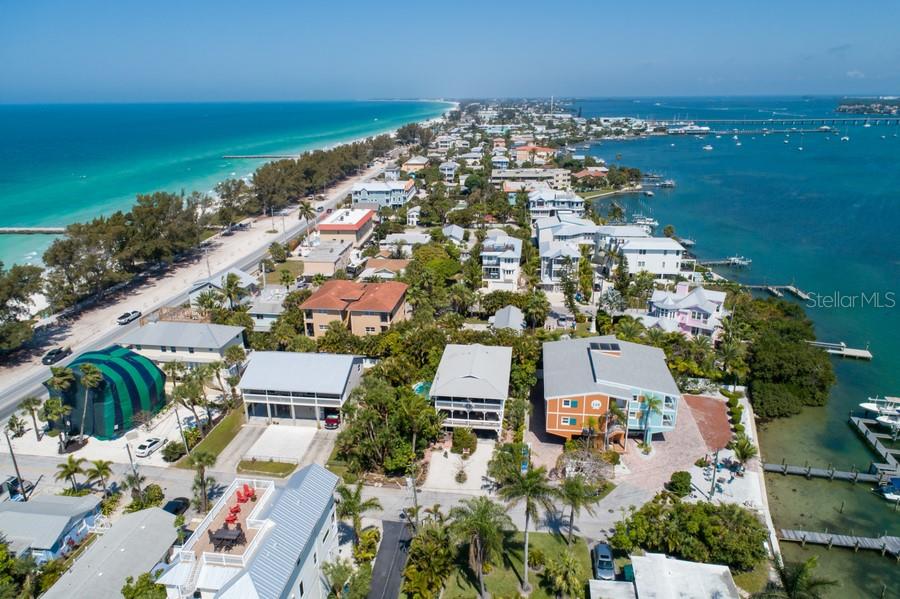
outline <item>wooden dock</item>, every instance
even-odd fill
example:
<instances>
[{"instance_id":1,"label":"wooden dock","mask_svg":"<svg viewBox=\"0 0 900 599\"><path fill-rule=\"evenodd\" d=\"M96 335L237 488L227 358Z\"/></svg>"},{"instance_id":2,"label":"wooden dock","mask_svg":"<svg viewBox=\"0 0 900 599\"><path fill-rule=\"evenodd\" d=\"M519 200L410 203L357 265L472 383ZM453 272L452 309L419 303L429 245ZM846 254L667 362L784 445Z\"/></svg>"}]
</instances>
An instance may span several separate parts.
<instances>
[{"instance_id":1,"label":"wooden dock","mask_svg":"<svg viewBox=\"0 0 900 599\"><path fill-rule=\"evenodd\" d=\"M889 475L897 476L900 471L900 450L886 447L881 441L886 435L874 432L869 428L878 425L877 421L873 419L858 417L851 414L849 420L854 429L860 434L883 461L882 463L873 463L871 469L881 473L883 472ZM890 439L889 434L886 438Z\"/></svg>"},{"instance_id":2,"label":"wooden dock","mask_svg":"<svg viewBox=\"0 0 900 599\"><path fill-rule=\"evenodd\" d=\"M810 341L806 341L811 345L823 349L830 354L850 358L868 360L873 360L873 354L869 351L868 346L864 349L852 348L848 347L845 342L832 343L828 342Z\"/></svg>"},{"instance_id":3,"label":"wooden dock","mask_svg":"<svg viewBox=\"0 0 900 599\"><path fill-rule=\"evenodd\" d=\"M749 289L766 291L772 295L778 297L783 297L785 292L789 293L794 296L802 300L806 301L810 299L810 294L792 284L790 285L744 285L745 288Z\"/></svg>"},{"instance_id":4,"label":"wooden dock","mask_svg":"<svg viewBox=\"0 0 900 599\"><path fill-rule=\"evenodd\" d=\"M0 227L0 234L14 234L19 235L26 234L44 234L57 235L65 233L65 227Z\"/></svg>"},{"instance_id":5,"label":"wooden dock","mask_svg":"<svg viewBox=\"0 0 900 599\"><path fill-rule=\"evenodd\" d=\"M837 470L830 466L827 468L815 468L808 465L804 466L790 465L783 463L763 463L764 472L778 473L785 475L794 475L803 476L807 478L818 478L851 482L863 482L879 484L886 481L890 474L884 472L874 473L860 472L856 470L846 471Z\"/></svg>"},{"instance_id":6,"label":"wooden dock","mask_svg":"<svg viewBox=\"0 0 900 599\"><path fill-rule=\"evenodd\" d=\"M852 549L856 552L861 549L877 551L884 555L890 555L900 560L900 537L891 536L871 537L865 537L824 532L783 529L779 529L778 538L782 541L797 542L804 546L808 543L828 547L826 548L837 547Z\"/></svg>"}]
</instances>

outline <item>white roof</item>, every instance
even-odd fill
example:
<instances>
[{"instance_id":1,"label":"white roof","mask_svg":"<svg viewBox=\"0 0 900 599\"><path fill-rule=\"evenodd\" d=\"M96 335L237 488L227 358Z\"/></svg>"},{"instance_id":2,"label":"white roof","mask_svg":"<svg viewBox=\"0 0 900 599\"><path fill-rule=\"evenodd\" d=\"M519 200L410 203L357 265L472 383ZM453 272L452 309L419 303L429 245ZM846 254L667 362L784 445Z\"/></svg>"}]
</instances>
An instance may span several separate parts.
<instances>
[{"instance_id":1,"label":"white roof","mask_svg":"<svg viewBox=\"0 0 900 599\"><path fill-rule=\"evenodd\" d=\"M627 238L631 237L636 238L646 238L650 236L646 229L644 227L636 225L603 225L598 227L598 231L600 235L618 238Z\"/></svg>"},{"instance_id":2,"label":"white roof","mask_svg":"<svg viewBox=\"0 0 900 599\"><path fill-rule=\"evenodd\" d=\"M291 392L301 392L342 395L346 386L355 362L361 360L358 356L337 354L288 352L253 351L250 355L249 362L240 382L240 389L250 389Z\"/></svg>"},{"instance_id":3,"label":"white roof","mask_svg":"<svg viewBox=\"0 0 900 599\"><path fill-rule=\"evenodd\" d=\"M321 221L320 225L340 224L341 225L355 225L364 219L373 211L366 208L343 208L335 211L326 218Z\"/></svg>"},{"instance_id":4,"label":"white roof","mask_svg":"<svg viewBox=\"0 0 900 599\"><path fill-rule=\"evenodd\" d=\"M388 234L379 244L383 246L388 246L396 244L410 245L423 244L428 244L431 240L431 236L428 234L411 232L409 233L400 233Z\"/></svg>"},{"instance_id":5,"label":"white roof","mask_svg":"<svg viewBox=\"0 0 900 599\"><path fill-rule=\"evenodd\" d=\"M396 190L401 191L405 190L408 184L408 181L393 180L391 181L368 181L355 183L352 187L353 192L359 191L374 192L387 192Z\"/></svg>"},{"instance_id":6,"label":"white roof","mask_svg":"<svg viewBox=\"0 0 900 599\"><path fill-rule=\"evenodd\" d=\"M702 287L698 287L686 294L681 294L660 290L655 290L651 297L652 304L658 307L668 309L700 309L711 314L716 310L717 306L721 305L725 302L726 296L726 292L707 290Z\"/></svg>"},{"instance_id":7,"label":"white roof","mask_svg":"<svg viewBox=\"0 0 900 599\"><path fill-rule=\"evenodd\" d=\"M563 258L567 256L577 263L581 256L580 250L575 246L569 243L561 241L551 241L542 242L539 247L540 257L550 259Z\"/></svg>"},{"instance_id":8,"label":"white roof","mask_svg":"<svg viewBox=\"0 0 900 599\"><path fill-rule=\"evenodd\" d=\"M448 161L440 164L439 167L440 170L454 170L459 168L459 164L454 161Z\"/></svg>"},{"instance_id":9,"label":"white roof","mask_svg":"<svg viewBox=\"0 0 900 599\"><path fill-rule=\"evenodd\" d=\"M589 582L589 595L590 599L636 599L635 589L633 583L624 581L610 581L591 579Z\"/></svg>"},{"instance_id":10,"label":"white roof","mask_svg":"<svg viewBox=\"0 0 900 599\"><path fill-rule=\"evenodd\" d=\"M511 367L512 348L497 346L448 344L445 348L430 390L431 397L457 397L501 400L505 401L508 395L509 380Z\"/></svg>"},{"instance_id":11,"label":"white roof","mask_svg":"<svg viewBox=\"0 0 900 599\"><path fill-rule=\"evenodd\" d=\"M221 349L243 334L244 327L196 322L185 322L157 321L126 332L116 341L121 345L150 346L185 347L211 349Z\"/></svg>"},{"instance_id":12,"label":"white roof","mask_svg":"<svg viewBox=\"0 0 900 599\"><path fill-rule=\"evenodd\" d=\"M648 237L644 238L633 238L625 239L622 245L622 250L639 250L643 249L652 250L665 250L684 251L684 247L679 243L673 239L666 237Z\"/></svg>"},{"instance_id":13,"label":"white roof","mask_svg":"<svg viewBox=\"0 0 900 599\"><path fill-rule=\"evenodd\" d=\"M404 164L410 164L414 165L427 164L429 159L420 155L416 155L408 159Z\"/></svg>"},{"instance_id":14,"label":"white roof","mask_svg":"<svg viewBox=\"0 0 900 599\"><path fill-rule=\"evenodd\" d=\"M669 558L663 554L648 553L643 556L631 555L637 596L644 599L738 599L740 596L728 566L693 562Z\"/></svg>"}]
</instances>

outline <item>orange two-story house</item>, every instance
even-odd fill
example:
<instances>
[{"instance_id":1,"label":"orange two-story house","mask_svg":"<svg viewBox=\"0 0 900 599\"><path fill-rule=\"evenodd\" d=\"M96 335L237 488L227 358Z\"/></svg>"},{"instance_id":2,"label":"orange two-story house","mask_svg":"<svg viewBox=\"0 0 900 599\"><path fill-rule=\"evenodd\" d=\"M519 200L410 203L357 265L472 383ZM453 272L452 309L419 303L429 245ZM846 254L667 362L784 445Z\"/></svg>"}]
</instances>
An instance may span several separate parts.
<instances>
[{"instance_id":1,"label":"orange two-story house","mask_svg":"<svg viewBox=\"0 0 900 599\"><path fill-rule=\"evenodd\" d=\"M642 434L645 439L674 429L680 397L680 392L666 364L663 351L655 347L618 340L615 335L544 343L543 348L543 370L546 432L566 439L593 434L600 436L613 448L624 452L626 438L631 432ZM612 402L619 407L622 417L609 413ZM647 409L648 398L655 398L652 409Z\"/></svg>"},{"instance_id":2,"label":"orange two-story house","mask_svg":"<svg viewBox=\"0 0 900 599\"><path fill-rule=\"evenodd\" d=\"M306 335L315 339L325 334L331 322L338 321L351 330L354 335L362 336L376 334L386 330L394 323L408 319L409 311L406 299L407 285L399 282L365 283L343 280L330 280L325 283L299 307L304 311Z\"/></svg>"}]
</instances>

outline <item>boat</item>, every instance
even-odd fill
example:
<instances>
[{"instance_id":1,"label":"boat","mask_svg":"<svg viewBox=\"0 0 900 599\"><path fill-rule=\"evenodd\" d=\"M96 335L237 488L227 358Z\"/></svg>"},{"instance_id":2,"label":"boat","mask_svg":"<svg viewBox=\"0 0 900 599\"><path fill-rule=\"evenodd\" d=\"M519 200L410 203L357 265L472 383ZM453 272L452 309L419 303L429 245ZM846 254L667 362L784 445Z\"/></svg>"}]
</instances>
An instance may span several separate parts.
<instances>
[{"instance_id":1,"label":"boat","mask_svg":"<svg viewBox=\"0 0 900 599\"><path fill-rule=\"evenodd\" d=\"M741 255L735 255L727 258L729 265L733 266L737 266L744 267L748 266L752 263L752 259L747 258Z\"/></svg>"},{"instance_id":2,"label":"boat","mask_svg":"<svg viewBox=\"0 0 900 599\"><path fill-rule=\"evenodd\" d=\"M672 188L676 187L676 184L674 180L670 179L666 179L659 184L660 187L665 188Z\"/></svg>"},{"instance_id":3,"label":"boat","mask_svg":"<svg viewBox=\"0 0 900 599\"><path fill-rule=\"evenodd\" d=\"M692 247L696 244L695 240L688 238L680 238L680 242L682 246L687 247Z\"/></svg>"},{"instance_id":4,"label":"boat","mask_svg":"<svg viewBox=\"0 0 900 599\"><path fill-rule=\"evenodd\" d=\"M654 196L654 192L648 190L644 190L646 191L643 191L643 195L647 197L652 197Z\"/></svg>"},{"instance_id":5,"label":"boat","mask_svg":"<svg viewBox=\"0 0 900 599\"><path fill-rule=\"evenodd\" d=\"M890 477L887 483L874 490L885 499L889 501L896 502L900 501L900 477Z\"/></svg>"},{"instance_id":6,"label":"boat","mask_svg":"<svg viewBox=\"0 0 900 599\"><path fill-rule=\"evenodd\" d=\"M642 215L638 214L633 216L631 224L638 226L652 227L656 227L659 225L658 221L650 217L646 217Z\"/></svg>"},{"instance_id":7,"label":"boat","mask_svg":"<svg viewBox=\"0 0 900 599\"><path fill-rule=\"evenodd\" d=\"M862 126L865 128L870 128L871 126L871 124L867 122Z\"/></svg>"},{"instance_id":8,"label":"boat","mask_svg":"<svg viewBox=\"0 0 900 599\"><path fill-rule=\"evenodd\" d=\"M790 141L786 139L782 142L785 144L788 144L789 142Z\"/></svg>"},{"instance_id":9,"label":"boat","mask_svg":"<svg viewBox=\"0 0 900 599\"><path fill-rule=\"evenodd\" d=\"M867 402L860 403L859 407L868 412L872 412L881 415L892 415L900 414L900 397L889 397L879 398L868 398Z\"/></svg>"},{"instance_id":10,"label":"boat","mask_svg":"<svg viewBox=\"0 0 900 599\"><path fill-rule=\"evenodd\" d=\"M741 142L737 142L736 145L736 146L740 147L738 146L742 146L742 143Z\"/></svg>"},{"instance_id":11,"label":"boat","mask_svg":"<svg viewBox=\"0 0 900 599\"><path fill-rule=\"evenodd\" d=\"M878 416L875 420L880 424L893 430L900 428L900 413L896 414L886 414Z\"/></svg>"},{"instance_id":12,"label":"boat","mask_svg":"<svg viewBox=\"0 0 900 599\"><path fill-rule=\"evenodd\" d=\"M713 146L708 144L702 147L702 149L706 151L710 151L713 150Z\"/></svg>"},{"instance_id":13,"label":"boat","mask_svg":"<svg viewBox=\"0 0 900 599\"><path fill-rule=\"evenodd\" d=\"M848 141L850 140L849 136L842 136L840 139L840 141L845 142L843 141Z\"/></svg>"},{"instance_id":14,"label":"boat","mask_svg":"<svg viewBox=\"0 0 900 599\"><path fill-rule=\"evenodd\" d=\"M716 135L715 138L717 139L721 139L721 135Z\"/></svg>"},{"instance_id":15,"label":"boat","mask_svg":"<svg viewBox=\"0 0 900 599\"><path fill-rule=\"evenodd\" d=\"M737 140L739 139L737 135L733 135L733 139L732 137L733 140Z\"/></svg>"},{"instance_id":16,"label":"boat","mask_svg":"<svg viewBox=\"0 0 900 599\"><path fill-rule=\"evenodd\" d=\"M800 145L797 149L799 150L797 151L803 151L803 147L801 146Z\"/></svg>"}]
</instances>

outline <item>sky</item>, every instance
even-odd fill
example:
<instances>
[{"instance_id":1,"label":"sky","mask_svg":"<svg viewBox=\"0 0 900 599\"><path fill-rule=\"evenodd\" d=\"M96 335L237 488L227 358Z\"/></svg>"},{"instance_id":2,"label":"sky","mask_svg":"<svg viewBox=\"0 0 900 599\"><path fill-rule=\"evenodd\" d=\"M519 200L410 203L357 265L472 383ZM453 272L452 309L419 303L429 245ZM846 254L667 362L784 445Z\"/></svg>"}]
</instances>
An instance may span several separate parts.
<instances>
[{"instance_id":1,"label":"sky","mask_svg":"<svg viewBox=\"0 0 900 599\"><path fill-rule=\"evenodd\" d=\"M304 100L384 98L449 98L539 96L689 96L693 95L900 94L900 3L894 0L741 2L736 0L592 2L579 0L502 2L493 0L412 1L206 0L0 0L0 103Z\"/></svg>"}]
</instances>

